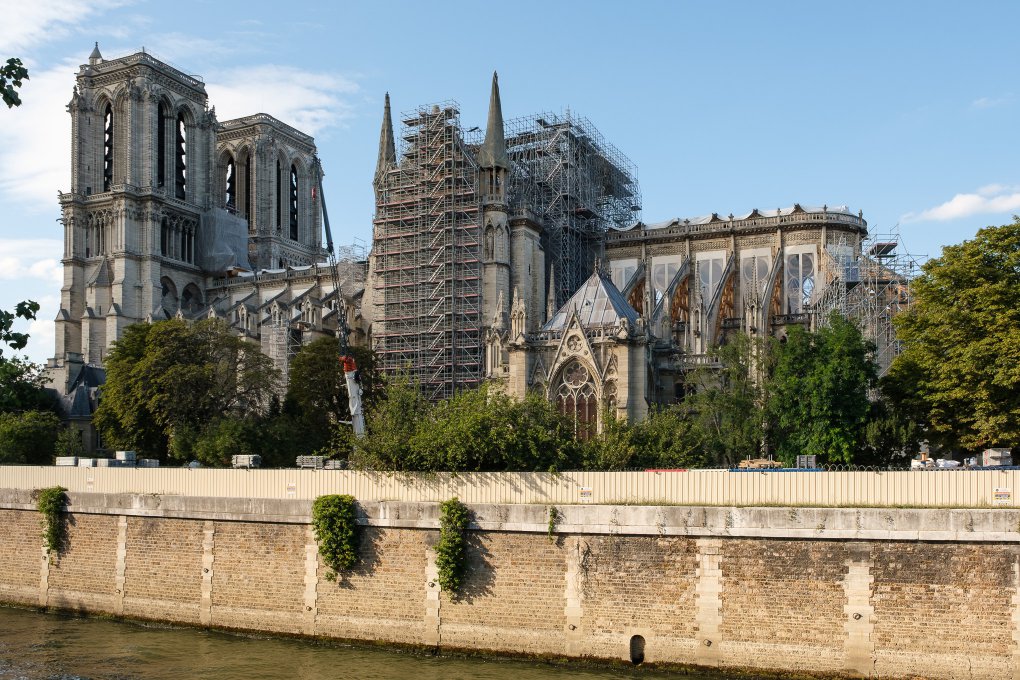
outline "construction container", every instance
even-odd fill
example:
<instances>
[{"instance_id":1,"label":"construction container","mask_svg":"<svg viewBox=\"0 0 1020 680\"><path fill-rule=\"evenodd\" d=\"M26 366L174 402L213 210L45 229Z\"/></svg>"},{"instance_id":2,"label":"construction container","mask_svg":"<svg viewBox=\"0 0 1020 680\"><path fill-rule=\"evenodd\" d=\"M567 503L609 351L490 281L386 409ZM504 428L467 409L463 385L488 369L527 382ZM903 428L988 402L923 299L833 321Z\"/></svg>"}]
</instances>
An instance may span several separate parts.
<instances>
[{"instance_id":1,"label":"construction container","mask_svg":"<svg viewBox=\"0 0 1020 680\"><path fill-rule=\"evenodd\" d=\"M136 460L136 467L143 468L155 468L159 467L159 459L143 459L145 458Z\"/></svg>"},{"instance_id":2,"label":"construction container","mask_svg":"<svg viewBox=\"0 0 1020 680\"><path fill-rule=\"evenodd\" d=\"M136 455L135 451L116 451L115 456L116 460L121 461L132 462L136 462Z\"/></svg>"},{"instance_id":3,"label":"construction container","mask_svg":"<svg viewBox=\"0 0 1020 680\"><path fill-rule=\"evenodd\" d=\"M990 448L983 451L980 458L980 464L983 466L1012 466L1011 448Z\"/></svg>"},{"instance_id":4,"label":"construction container","mask_svg":"<svg viewBox=\"0 0 1020 680\"><path fill-rule=\"evenodd\" d=\"M244 468L248 469L261 467L261 456L256 454L243 454L231 456L232 467L236 469Z\"/></svg>"},{"instance_id":5,"label":"construction container","mask_svg":"<svg viewBox=\"0 0 1020 680\"><path fill-rule=\"evenodd\" d=\"M78 457L74 456L66 456L64 457L56 457L55 462L56 466L78 466Z\"/></svg>"},{"instance_id":6,"label":"construction container","mask_svg":"<svg viewBox=\"0 0 1020 680\"><path fill-rule=\"evenodd\" d=\"M95 467L95 458L78 458L77 465L79 467Z\"/></svg>"},{"instance_id":7,"label":"construction container","mask_svg":"<svg viewBox=\"0 0 1020 680\"><path fill-rule=\"evenodd\" d=\"M316 469L320 469L324 468L325 456L313 456L307 455L305 456L298 456L296 460L296 464L298 468Z\"/></svg>"}]
</instances>

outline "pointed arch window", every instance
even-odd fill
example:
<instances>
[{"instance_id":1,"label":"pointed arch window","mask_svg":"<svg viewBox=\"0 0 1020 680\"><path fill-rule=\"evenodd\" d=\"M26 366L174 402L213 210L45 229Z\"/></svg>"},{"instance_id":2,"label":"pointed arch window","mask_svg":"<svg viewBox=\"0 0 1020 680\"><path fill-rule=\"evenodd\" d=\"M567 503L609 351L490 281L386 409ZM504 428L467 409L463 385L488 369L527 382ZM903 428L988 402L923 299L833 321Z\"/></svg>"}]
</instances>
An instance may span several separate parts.
<instances>
[{"instance_id":1,"label":"pointed arch window","mask_svg":"<svg viewBox=\"0 0 1020 680\"><path fill-rule=\"evenodd\" d=\"M229 157L227 163L225 175L225 205L227 210L232 213L236 213L236 195L237 191L236 170L235 163L233 157Z\"/></svg>"},{"instance_id":2,"label":"pointed arch window","mask_svg":"<svg viewBox=\"0 0 1020 680\"><path fill-rule=\"evenodd\" d=\"M251 202L253 182L252 183L251 160L251 153L249 152L246 156L245 160L244 171L245 192L244 197L244 216L249 222L249 227L251 227L252 218L251 211Z\"/></svg>"},{"instance_id":3,"label":"pointed arch window","mask_svg":"<svg viewBox=\"0 0 1020 680\"><path fill-rule=\"evenodd\" d=\"M157 177L156 179L157 187L161 188L166 185L167 175L167 153L170 146L169 137L169 130L172 124L170 121L170 115L165 104L161 103L159 107L159 112L157 128Z\"/></svg>"},{"instance_id":4,"label":"pointed arch window","mask_svg":"<svg viewBox=\"0 0 1020 680\"><path fill-rule=\"evenodd\" d=\"M598 405L595 385L591 375L587 368L578 361L574 360L563 369L553 393L557 407L561 412L573 420L575 436L581 439L588 439L597 432Z\"/></svg>"},{"instance_id":5,"label":"pointed arch window","mask_svg":"<svg viewBox=\"0 0 1020 680\"><path fill-rule=\"evenodd\" d=\"M289 213L290 221L290 238L293 240L298 240L298 175L296 166L292 164L290 171Z\"/></svg>"},{"instance_id":6,"label":"pointed arch window","mask_svg":"<svg viewBox=\"0 0 1020 680\"><path fill-rule=\"evenodd\" d=\"M283 200L282 181L282 167L279 159L276 160L276 184L277 190L276 213L276 224L277 232L282 231L282 204Z\"/></svg>"},{"instance_id":7,"label":"pointed arch window","mask_svg":"<svg viewBox=\"0 0 1020 680\"><path fill-rule=\"evenodd\" d=\"M175 197L181 200L185 200L187 195L187 131L185 119L182 112L177 116L176 127L175 166Z\"/></svg>"},{"instance_id":8,"label":"pointed arch window","mask_svg":"<svg viewBox=\"0 0 1020 680\"><path fill-rule=\"evenodd\" d=\"M114 121L113 108L111 103L107 103L104 113L103 168L103 191L107 192L111 190L113 179L114 151Z\"/></svg>"}]
</instances>

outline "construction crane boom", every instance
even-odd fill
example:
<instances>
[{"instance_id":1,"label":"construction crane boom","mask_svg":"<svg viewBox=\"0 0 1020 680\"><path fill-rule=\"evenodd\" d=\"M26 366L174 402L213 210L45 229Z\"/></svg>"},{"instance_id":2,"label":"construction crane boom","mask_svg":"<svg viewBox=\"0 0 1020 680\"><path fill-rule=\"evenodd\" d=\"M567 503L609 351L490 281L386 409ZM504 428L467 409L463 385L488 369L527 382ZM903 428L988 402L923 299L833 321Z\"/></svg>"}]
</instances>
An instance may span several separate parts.
<instances>
[{"instance_id":1,"label":"construction crane boom","mask_svg":"<svg viewBox=\"0 0 1020 680\"><path fill-rule=\"evenodd\" d=\"M316 156L315 161L317 166L318 190L327 244L329 270L336 299L338 354L338 360L344 373L348 394L349 408L351 415L351 422L355 436L359 438L365 436L365 426L361 388L358 369L349 342L350 329L347 320L346 304L342 294L336 251L332 236L323 189L321 164Z\"/></svg>"}]
</instances>

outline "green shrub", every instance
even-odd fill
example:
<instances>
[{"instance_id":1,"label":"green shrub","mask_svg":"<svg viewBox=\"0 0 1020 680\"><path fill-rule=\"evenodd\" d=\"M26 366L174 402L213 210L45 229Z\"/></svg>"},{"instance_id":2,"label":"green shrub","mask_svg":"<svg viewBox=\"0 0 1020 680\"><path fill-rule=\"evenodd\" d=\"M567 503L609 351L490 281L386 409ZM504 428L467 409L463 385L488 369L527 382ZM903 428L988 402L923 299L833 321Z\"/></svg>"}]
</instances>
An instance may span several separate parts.
<instances>
[{"instance_id":1,"label":"green shrub","mask_svg":"<svg viewBox=\"0 0 1020 680\"><path fill-rule=\"evenodd\" d=\"M466 568L466 532L470 519L470 511L456 497L440 504L440 538L435 547L439 582L442 590L448 592L454 598L459 594Z\"/></svg>"},{"instance_id":2,"label":"green shrub","mask_svg":"<svg viewBox=\"0 0 1020 680\"><path fill-rule=\"evenodd\" d=\"M48 553L55 552L59 555L64 546L66 538L66 529L63 514L67 503L66 488L56 486L39 490L37 498L37 508L44 518L44 538Z\"/></svg>"},{"instance_id":3,"label":"green shrub","mask_svg":"<svg viewBox=\"0 0 1020 680\"><path fill-rule=\"evenodd\" d=\"M348 570L356 564L359 557L360 531L356 517L356 499L349 495L326 495L318 497L314 502L312 509L312 524L319 547L319 552L330 571L326 574L327 580L334 581L339 573Z\"/></svg>"}]
</instances>

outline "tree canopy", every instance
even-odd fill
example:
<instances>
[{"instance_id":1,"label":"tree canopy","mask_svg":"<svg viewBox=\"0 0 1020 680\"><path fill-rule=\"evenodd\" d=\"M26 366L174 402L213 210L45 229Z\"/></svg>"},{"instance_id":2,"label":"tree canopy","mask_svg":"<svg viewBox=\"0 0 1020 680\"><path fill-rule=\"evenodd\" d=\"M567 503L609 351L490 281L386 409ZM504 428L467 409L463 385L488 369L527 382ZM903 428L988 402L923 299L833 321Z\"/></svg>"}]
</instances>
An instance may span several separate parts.
<instances>
[{"instance_id":1,"label":"tree canopy","mask_svg":"<svg viewBox=\"0 0 1020 680\"><path fill-rule=\"evenodd\" d=\"M177 319L129 326L112 348L106 362L107 377L94 421L106 441L114 446L134 449L152 457L186 460L194 456L202 436L219 437L223 419L255 417L267 411L278 384L278 372L258 347L239 338L221 320L204 320L189 324Z\"/></svg>"},{"instance_id":2,"label":"tree canopy","mask_svg":"<svg viewBox=\"0 0 1020 680\"><path fill-rule=\"evenodd\" d=\"M975 450L990 446L1012 446L1020 444L1020 256L1020 217L1015 217L1011 224L981 229L972 240L944 248L941 257L929 260L912 284L912 307L896 320L897 334L905 349L894 363L891 372L903 391L913 394L913 404L930 428L930 436L946 445Z\"/></svg>"}]
</instances>

